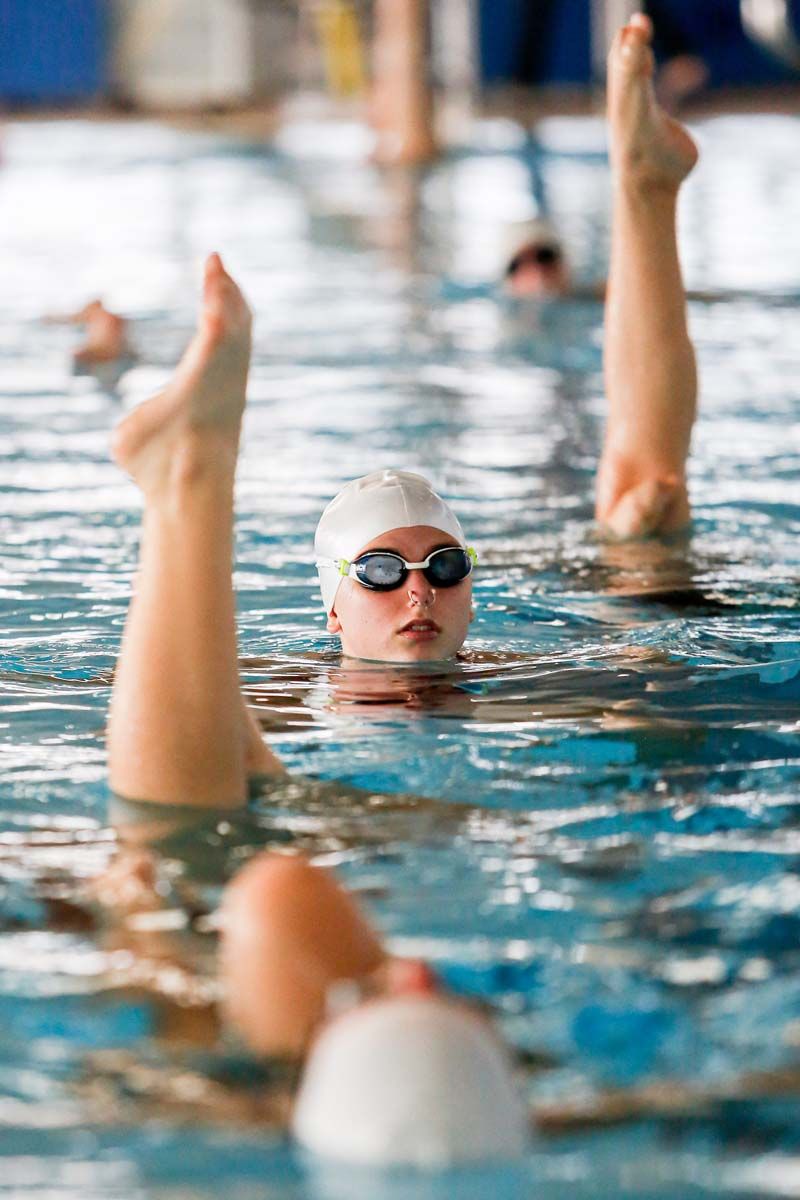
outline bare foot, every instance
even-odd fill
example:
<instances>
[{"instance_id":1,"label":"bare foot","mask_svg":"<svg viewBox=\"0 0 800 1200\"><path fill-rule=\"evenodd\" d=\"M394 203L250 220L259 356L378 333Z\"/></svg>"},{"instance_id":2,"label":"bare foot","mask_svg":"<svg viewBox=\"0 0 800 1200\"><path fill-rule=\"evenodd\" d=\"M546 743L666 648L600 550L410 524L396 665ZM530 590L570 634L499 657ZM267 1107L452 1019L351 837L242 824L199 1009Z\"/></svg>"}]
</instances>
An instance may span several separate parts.
<instances>
[{"instance_id":1,"label":"bare foot","mask_svg":"<svg viewBox=\"0 0 800 1200\"><path fill-rule=\"evenodd\" d=\"M608 116L611 134L611 159L617 177L648 187L676 189L693 168L698 158L697 146L685 128L661 109L656 99L653 86L654 59L651 47L653 23L643 14L636 14L617 35L611 49L608 66Z\"/></svg>"},{"instance_id":2,"label":"bare foot","mask_svg":"<svg viewBox=\"0 0 800 1200\"><path fill-rule=\"evenodd\" d=\"M86 335L84 342L73 352L73 359L76 364L90 366L100 363L112 362L130 353L127 337L125 320L105 307L100 300L95 300L69 319L75 323L85 325Z\"/></svg>"},{"instance_id":3,"label":"bare foot","mask_svg":"<svg viewBox=\"0 0 800 1200\"><path fill-rule=\"evenodd\" d=\"M236 457L242 415L245 405L251 343L251 313L239 288L225 270L218 254L214 253L206 261L202 305L197 331L165 390L138 407L117 428L112 449L115 460L149 494L170 480L172 470L186 465L187 451L210 451L205 458L232 473Z\"/></svg>"}]
</instances>

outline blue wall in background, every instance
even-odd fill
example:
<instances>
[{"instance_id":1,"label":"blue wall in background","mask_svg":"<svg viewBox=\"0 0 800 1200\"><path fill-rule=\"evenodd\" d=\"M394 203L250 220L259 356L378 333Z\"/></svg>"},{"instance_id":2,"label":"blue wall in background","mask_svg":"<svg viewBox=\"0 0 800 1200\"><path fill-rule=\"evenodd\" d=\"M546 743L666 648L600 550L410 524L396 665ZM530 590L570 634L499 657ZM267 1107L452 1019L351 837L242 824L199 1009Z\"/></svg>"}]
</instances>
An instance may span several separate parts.
<instances>
[{"instance_id":1,"label":"blue wall in background","mask_svg":"<svg viewBox=\"0 0 800 1200\"><path fill-rule=\"evenodd\" d=\"M779 82L792 78L794 74L766 50L749 38L743 30L738 0L654 0L649 0L648 8L655 21L657 54L662 58L669 54L681 53L698 55L704 59L709 70L709 85L726 87ZM795 16L800 16L800 2L791 0L790 5Z\"/></svg>"},{"instance_id":2,"label":"blue wall in background","mask_svg":"<svg viewBox=\"0 0 800 1200\"><path fill-rule=\"evenodd\" d=\"M103 0L0 0L0 100L17 103L42 103L91 99L103 91L106 83L106 33Z\"/></svg>"},{"instance_id":3,"label":"blue wall in background","mask_svg":"<svg viewBox=\"0 0 800 1200\"><path fill-rule=\"evenodd\" d=\"M0 102L41 104L90 100L106 91L108 41L106 0L0 0ZM481 72L486 83L510 81L585 85L591 80L590 0L478 0ZM710 86L770 83L799 78L746 38L738 16L738 0L650 0L658 30L663 20L663 35L656 40L660 51L701 54L710 68ZM797 29L800 36L800 0L790 0Z\"/></svg>"},{"instance_id":4,"label":"blue wall in background","mask_svg":"<svg viewBox=\"0 0 800 1200\"><path fill-rule=\"evenodd\" d=\"M591 78L591 44L588 0L504 0L479 0L478 13L481 70L483 80L488 83L516 80L522 82L531 81L531 73L537 83L584 84Z\"/></svg>"},{"instance_id":5,"label":"blue wall in background","mask_svg":"<svg viewBox=\"0 0 800 1200\"><path fill-rule=\"evenodd\" d=\"M484 83L513 82L552 84L588 84L591 78L590 0L479 0L478 10L481 70ZM643 7L649 7L656 23L656 46L661 58L676 52L702 56L709 67L710 87L773 83L800 78L745 36L739 15L739 0L649 0L643 0ZM789 0L797 33L800 40L800 0Z\"/></svg>"}]
</instances>

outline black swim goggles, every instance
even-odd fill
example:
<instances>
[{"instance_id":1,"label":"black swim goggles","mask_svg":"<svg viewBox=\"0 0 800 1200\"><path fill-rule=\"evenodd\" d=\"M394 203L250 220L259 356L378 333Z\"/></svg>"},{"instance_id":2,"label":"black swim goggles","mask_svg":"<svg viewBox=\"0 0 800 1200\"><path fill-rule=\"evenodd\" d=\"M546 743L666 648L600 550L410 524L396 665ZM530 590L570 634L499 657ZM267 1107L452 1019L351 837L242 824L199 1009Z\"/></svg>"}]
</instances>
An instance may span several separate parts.
<instances>
[{"instance_id":1,"label":"black swim goggles","mask_svg":"<svg viewBox=\"0 0 800 1200\"><path fill-rule=\"evenodd\" d=\"M411 570L420 570L429 584L435 588L447 588L455 586L469 576L477 559L476 551L470 547L445 547L434 551L422 562L409 562L397 553L390 551L367 551L351 562L345 559L320 561L317 565L334 565L343 577L353 578L365 588L380 591L390 591L402 586Z\"/></svg>"},{"instance_id":2,"label":"black swim goggles","mask_svg":"<svg viewBox=\"0 0 800 1200\"><path fill-rule=\"evenodd\" d=\"M562 255L560 247L555 243L545 243L525 247L514 256L509 263L505 274L510 278L526 265L553 266L560 262Z\"/></svg>"}]
</instances>

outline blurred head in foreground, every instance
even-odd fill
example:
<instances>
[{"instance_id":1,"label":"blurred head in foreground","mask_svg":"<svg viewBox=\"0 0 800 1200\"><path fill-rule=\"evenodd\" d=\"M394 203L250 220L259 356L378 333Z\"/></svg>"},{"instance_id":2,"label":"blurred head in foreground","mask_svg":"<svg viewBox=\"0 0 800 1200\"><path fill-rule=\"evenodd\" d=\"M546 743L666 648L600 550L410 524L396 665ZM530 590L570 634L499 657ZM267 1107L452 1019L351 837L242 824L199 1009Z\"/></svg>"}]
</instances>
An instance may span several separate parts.
<instances>
[{"instance_id":1,"label":"blurred head in foreground","mask_svg":"<svg viewBox=\"0 0 800 1200\"><path fill-rule=\"evenodd\" d=\"M461 1164L516 1159L523 1153L526 1139L526 1117L512 1077L508 1055L484 1020L463 1006L439 994L389 996L364 1003L331 1022L316 1039L307 1061L293 1116L293 1131L299 1143L318 1155L368 1166L411 1166L436 1170Z\"/></svg>"},{"instance_id":2,"label":"blurred head in foreground","mask_svg":"<svg viewBox=\"0 0 800 1200\"><path fill-rule=\"evenodd\" d=\"M390 956L348 892L328 873L298 856L262 854L245 867L228 887L222 910L221 972L227 1017L255 1053L302 1058L304 1065L291 1125L298 1142L319 1157L367 1166L437 1169L468 1163L515 1160L523 1154L527 1135L526 1111L515 1087L509 1055L483 1015L445 992L426 963Z\"/></svg>"}]
</instances>

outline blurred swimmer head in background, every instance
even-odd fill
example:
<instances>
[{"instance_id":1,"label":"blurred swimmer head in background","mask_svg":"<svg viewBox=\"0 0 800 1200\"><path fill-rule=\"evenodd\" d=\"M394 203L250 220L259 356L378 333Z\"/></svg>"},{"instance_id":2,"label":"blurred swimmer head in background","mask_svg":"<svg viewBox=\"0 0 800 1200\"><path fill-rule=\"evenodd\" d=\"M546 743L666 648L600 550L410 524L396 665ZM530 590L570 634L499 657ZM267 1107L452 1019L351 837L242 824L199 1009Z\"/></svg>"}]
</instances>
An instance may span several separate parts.
<instances>
[{"instance_id":1,"label":"blurred swimmer head in background","mask_svg":"<svg viewBox=\"0 0 800 1200\"><path fill-rule=\"evenodd\" d=\"M463 645L473 615L471 573L476 558L453 511L421 475L384 468L348 483L324 510L315 535L316 561L329 632L339 634L345 656L385 662L420 662L452 658Z\"/></svg>"},{"instance_id":2,"label":"blurred swimmer head in background","mask_svg":"<svg viewBox=\"0 0 800 1200\"><path fill-rule=\"evenodd\" d=\"M564 296L569 292L571 284L570 275L561 242L554 228L546 221L536 220L515 231L513 247L505 269L504 285L507 292L516 298Z\"/></svg>"}]
</instances>

